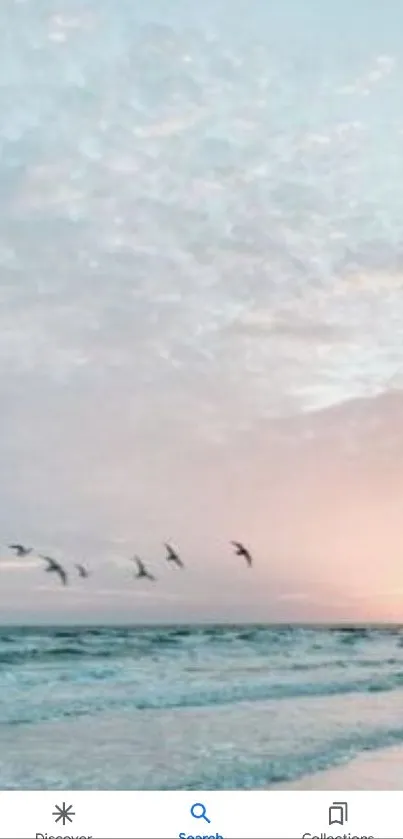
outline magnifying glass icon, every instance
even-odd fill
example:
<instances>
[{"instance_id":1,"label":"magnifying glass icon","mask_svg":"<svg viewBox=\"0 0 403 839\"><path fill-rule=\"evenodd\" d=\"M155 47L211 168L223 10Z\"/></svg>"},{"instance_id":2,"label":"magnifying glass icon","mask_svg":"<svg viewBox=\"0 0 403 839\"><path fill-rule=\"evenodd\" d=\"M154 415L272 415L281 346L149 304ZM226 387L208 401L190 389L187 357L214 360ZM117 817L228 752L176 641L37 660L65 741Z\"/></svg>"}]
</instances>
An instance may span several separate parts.
<instances>
[{"instance_id":1,"label":"magnifying glass icon","mask_svg":"<svg viewBox=\"0 0 403 839\"><path fill-rule=\"evenodd\" d=\"M191 806L190 811L191 815L195 818L199 819L203 818L206 822L211 823L211 820L207 817L206 812L206 808L204 804L200 803L196 803Z\"/></svg>"}]
</instances>

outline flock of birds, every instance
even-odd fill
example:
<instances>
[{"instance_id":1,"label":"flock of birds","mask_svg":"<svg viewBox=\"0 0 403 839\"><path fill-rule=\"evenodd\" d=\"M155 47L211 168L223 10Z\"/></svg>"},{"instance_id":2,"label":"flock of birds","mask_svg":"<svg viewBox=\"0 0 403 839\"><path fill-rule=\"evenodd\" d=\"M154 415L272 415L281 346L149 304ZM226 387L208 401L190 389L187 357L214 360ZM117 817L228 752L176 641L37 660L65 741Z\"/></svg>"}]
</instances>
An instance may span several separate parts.
<instances>
[{"instance_id":1,"label":"flock of birds","mask_svg":"<svg viewBox=\"0 0 403 839\"><path fill-rule=\"evenodd\" d=\"M50 556L38 554L39 558L43 560L46 564L45 572L57 573L63 585L68 585L68 575L62 564ZM150 572L142 559L138 555L129 559L136 564L137 568L136 579L147 579L156 583L156 577ZM177 551L168 543L164 543L166 554L165 558L167 562L173 564L182 570L186 567ZM236 555L244 558L249 568L254 563L250 552L240 541L231 541L230 543L233 547ZM34 549L21 544L17 543L8 545L8 548L14 552L17 557L23 558L33 553ZM80 578L88 578L91 572L82 564L74 564Z\"/></svg>"}]
</instances>

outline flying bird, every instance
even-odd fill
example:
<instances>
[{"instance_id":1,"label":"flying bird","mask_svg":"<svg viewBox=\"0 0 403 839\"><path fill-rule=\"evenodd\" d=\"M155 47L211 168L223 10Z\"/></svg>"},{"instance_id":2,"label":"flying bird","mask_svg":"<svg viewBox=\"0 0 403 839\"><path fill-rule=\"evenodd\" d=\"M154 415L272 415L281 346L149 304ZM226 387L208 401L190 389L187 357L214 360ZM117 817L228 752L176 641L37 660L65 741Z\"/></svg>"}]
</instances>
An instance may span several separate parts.
<instances>
[{"instance_id":1,"label":"flying bird","mask_svg":"<svg viewBox=\"0 0 403 839\"><path fill-rule=\"evenodd\" d=\"M81 564L76 564L75 567L77 570L80 577L81 578L88 578L89 576L89 571Z\"/></svg>"},{"instance_id":2,"label":"flying bird","mask_svg":"<svg viewBox=\"0 0 403 839\"><path fill-rule=\"evenodd\" d=\"M52 558L48 556L44 555L39 556L46 562L48 566L45 570L47 572L53 572L57 573L60 577L61 581L64 586L67 585L68 580L67 578L67 574L65 570L61 564Z\"/></svg>"},{"instance_id":3,"label":"flying bird","mask_svg":"<svg viewBox=\"0 0 403 839\"><path fill-rule=\"evenodd\" d=\"M21 544L12 544L8 546L10 550L13 550L18 557L24 557L28 555L34 550L30 546L29 548Z\"/></svg>"},{"instance_id":4,"label":"flying bird","mask_svg":"<svg viewBox=\"0 0 403 839\"><path fill-rule=\"evenodd\" d=\"M184 564L177 552L175 551L169 543L164 543L166 550L167 550L166 561L175 563L178 567L182 569L184 568Z\"/></svg>"},{"instance_id":5,"label":"flying bird","mask_svg":"<svg viewBox=\"0 0 403 839\"><path fill-rule=\"evenodd\" d=\"M138 557L136 556L132 558L132 561L136 563L138 571L137 570L136 578L146 578L152 580L150 581L155 581L156 579L147 569L143 561Z\"/></svg>"},{"instance_id":6,"label":"flying bird","mask_svg":"<svg viewBox=\"0 0 403 839\"><path fill-rule=\"evenodd\" d=\"M235 551L236 555L244 557L249 567L251 567L253 562L252 557L250 553L242 543L235 541L231 541L231 544L235 547Z\"/></svg>"}]
</instances>

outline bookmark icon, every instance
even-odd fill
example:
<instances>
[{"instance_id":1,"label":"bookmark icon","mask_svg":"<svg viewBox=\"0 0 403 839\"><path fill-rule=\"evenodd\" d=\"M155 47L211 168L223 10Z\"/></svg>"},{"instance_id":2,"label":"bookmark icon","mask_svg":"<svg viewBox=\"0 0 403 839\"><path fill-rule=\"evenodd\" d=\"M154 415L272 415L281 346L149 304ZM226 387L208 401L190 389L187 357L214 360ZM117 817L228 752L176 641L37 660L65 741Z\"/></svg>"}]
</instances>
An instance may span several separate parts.
<instances>
[{"instance_id":1,"label":"bookmark icon","mask_svg":"<svg viewBox=\"0 0 403 839\"><path fill-rule=\"evenodd\" d=\"M329 825L335 824L344 825L348 820L348 807L347 802L334 802L329 808Z\"/></svg>"}]
</instances>

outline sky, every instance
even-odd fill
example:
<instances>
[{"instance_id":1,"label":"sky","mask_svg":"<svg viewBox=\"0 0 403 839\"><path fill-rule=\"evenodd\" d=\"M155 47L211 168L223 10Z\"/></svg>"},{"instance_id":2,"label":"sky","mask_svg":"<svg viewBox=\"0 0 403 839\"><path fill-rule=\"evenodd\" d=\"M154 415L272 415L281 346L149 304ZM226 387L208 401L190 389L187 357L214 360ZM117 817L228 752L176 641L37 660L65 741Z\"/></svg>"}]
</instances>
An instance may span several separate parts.
<instances>
[{"instance_id":1,"label":"sky","mask_svg":"<svg viewBox=\"0 0 403 839\"><path fill-rule=\"evenodd\" d=\"M393 2L319 3L209 0L197 8L176 0L138 4L108 0L3 0L0 10L1 49L0 150L0 622L309 621L399 621L403 615L403 422L403 117L401 113L403 14ZM45 571L37 553L48 553L65 563L70 583L66 588ZM163 542L173 540L187 565L182 572L165 563ZM158 579L156 583L134 580L133 554L142 556ZM229 540L244 540L254 555L253 569L233 555ZM36 548L24 561L14 558L6 545L18 541ZM78 580L73 563L84 561L92 571L88 580Z\"/></svg>"}]
</instances>

